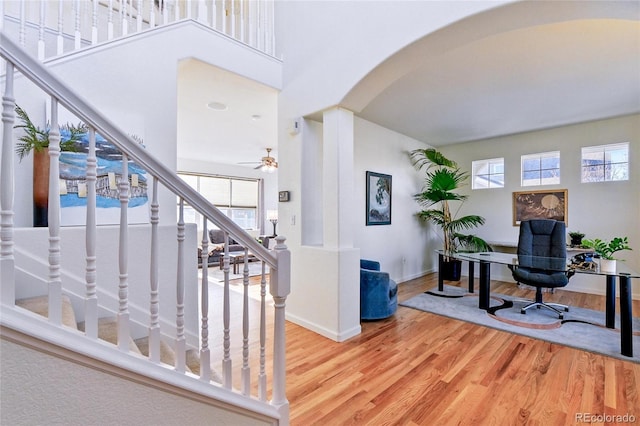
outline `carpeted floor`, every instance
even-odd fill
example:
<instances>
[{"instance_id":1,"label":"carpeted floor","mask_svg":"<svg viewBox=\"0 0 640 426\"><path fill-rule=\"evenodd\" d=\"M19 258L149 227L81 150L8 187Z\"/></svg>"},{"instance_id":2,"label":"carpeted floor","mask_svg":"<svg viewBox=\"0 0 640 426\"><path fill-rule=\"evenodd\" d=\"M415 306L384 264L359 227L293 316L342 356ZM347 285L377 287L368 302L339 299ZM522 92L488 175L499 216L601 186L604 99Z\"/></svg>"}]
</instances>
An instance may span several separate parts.
<instances>
[{"instance_id":1,"label":"carpeted floor","mask_svg":"<svg viewBox=\"0 0 640 426\"><path fill-rule=\"evenodd\" d=\"M471 294L458 287L445 286L444 293L438 292L437 287L399 304L400 305L509 332L581 349L621 359L640 363L640 326L640 319L634 318L633 327L635 331L633 340L634 350L634 358L623 356L620 352L620 335L617 321L615 329L605 328L605 316L604 312L574 307L564 314L564 320L560 320L551 312L545 309L531 309L524 315L520 313L520 308L530 302L499 294L491 293L490 311L485 311L478 308L478 293Z\"/></svg>"}]
</instances>

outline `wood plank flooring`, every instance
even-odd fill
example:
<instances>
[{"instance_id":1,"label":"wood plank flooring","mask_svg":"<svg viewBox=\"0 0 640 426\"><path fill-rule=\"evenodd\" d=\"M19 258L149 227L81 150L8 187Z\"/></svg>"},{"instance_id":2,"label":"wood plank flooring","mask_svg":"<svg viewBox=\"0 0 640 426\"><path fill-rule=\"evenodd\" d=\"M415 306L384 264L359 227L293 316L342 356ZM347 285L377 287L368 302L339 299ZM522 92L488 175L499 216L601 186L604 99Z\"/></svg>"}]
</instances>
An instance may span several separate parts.
<instances>
[{"instance_id":1,"label":"wood plank flooring","mask_svg":"<svg viewBox=\"0 0 640 426\"><path fill-rule=\"evenodd\" d=\"M291 425L503 425L507 424L548 425L580 424L579 416L596 415L618 416L631 415L640 423L640 365L487 328L399 306L396 315L386 320L363 323L361 334L345 342L337 343L287 321L287 396L290 403ZM560 290L553 294L545 294L545 299L604 311L604 297ZM399 299L404 300L435 286L437 275L430 275L399 285ZM509 283L492 282L492 291L532 299L534 293ZM629 424L610 416L606 424ZM634 312L640 312L640 303L634 301ZM592 423L603 424L602 419L590 418Z\"/></svg>"}]
</instances>

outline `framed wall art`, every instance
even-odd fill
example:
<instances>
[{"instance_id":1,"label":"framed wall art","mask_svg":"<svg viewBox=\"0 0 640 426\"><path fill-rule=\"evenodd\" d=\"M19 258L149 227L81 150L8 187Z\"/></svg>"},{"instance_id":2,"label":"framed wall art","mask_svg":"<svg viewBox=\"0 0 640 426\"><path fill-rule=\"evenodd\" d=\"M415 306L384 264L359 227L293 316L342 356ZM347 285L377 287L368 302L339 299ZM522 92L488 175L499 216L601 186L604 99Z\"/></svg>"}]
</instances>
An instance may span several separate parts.
<instances>
[{"instance_id":1,"label":"framed wall art","mask_svg":"<svg viewBox=\"0 0 640 426\"><path fill-rule=\"evenodd\" d=\"M387 225L391 224L392 190L392 176L384 174L367 171L366 174L366 225Z\"/></svg>"},{"instance_id":2,"label":"framed wall art","mask_svg":"<svg viewBox=\"0 0 640 426\"><path fill-rule=\"evenodd\" d=\"M516 192L513 193L513 226L519 226L520 222L524 220L535 219L551 219L565 222L568 226L568 193L567 189L561 189L557 190L543 190Z\"/></svg>"}]
</instances>

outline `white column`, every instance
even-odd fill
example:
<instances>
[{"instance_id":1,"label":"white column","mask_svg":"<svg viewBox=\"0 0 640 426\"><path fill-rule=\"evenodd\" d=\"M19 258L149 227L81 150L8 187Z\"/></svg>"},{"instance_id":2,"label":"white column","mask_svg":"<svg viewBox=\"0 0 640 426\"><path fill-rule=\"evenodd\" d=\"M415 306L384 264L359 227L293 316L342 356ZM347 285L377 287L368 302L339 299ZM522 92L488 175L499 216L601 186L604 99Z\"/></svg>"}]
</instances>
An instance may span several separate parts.
<instances>
[{"instance_id":1,"label":"white column","mask_svg":"<svg viewBox=\"0 0 640 426\"><path fill-rule=\"evenodd\" d=\"M324 247L332 249L352 248L354 239L353 220L355 208L354 203L354 171L354 117L352 112L341 108L335 108L324 112L323 151L323 206L334 206L334 208L323 208L323 237Z\"/></svg>"},{"instance_id":2,"label":"white column","mask_svg":"<svg viewBox=\"0 0 640 426\"><path fill-rule=\"evenodd\" d=\"M360 333L359 303L360 305L359 262L360 250L354 247L354 236L355 220L359 217L364 221L364 208L361 216L356 214L358 206L354 205L355 191L364 189L354 189L354 116L352 112L341 108L334 108L324 113L322 154L323 158L322 186L323 200L323 247L328 264L327 268L333 272L331 292L326 293L333 299L325 302L335 309L336 340L341 341Z\"/></svg>"}]
</instances>

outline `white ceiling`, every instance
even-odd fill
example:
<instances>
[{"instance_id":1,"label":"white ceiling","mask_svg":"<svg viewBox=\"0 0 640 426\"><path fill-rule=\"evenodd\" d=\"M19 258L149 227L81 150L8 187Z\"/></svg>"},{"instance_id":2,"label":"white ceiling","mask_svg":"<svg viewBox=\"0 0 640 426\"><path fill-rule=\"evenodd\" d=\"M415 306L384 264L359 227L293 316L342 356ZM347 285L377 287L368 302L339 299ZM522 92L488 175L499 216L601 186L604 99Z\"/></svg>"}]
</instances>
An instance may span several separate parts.
<instances>
[{"instance_id":1,"label":"white ceiling","mask_svg":"<svg viewBox=\"0 0 640 426\"><path fill-rule=\"evenodd\" d=\"M377 94L359 113L361 117L435 146L524 132L640 112L640 25L638 21L608 20L601 19L563 22L514 30L487 37L441 53L418 59L420 64ZM394 66L392 57L386 66Z\"/></svg>"},{"instance_id":2,"label":"white ceiling","mask_svg":"<svg viewBox=\"0 0 640 426\"><path fill-rule=\"evenodd\" d=\"M179 64L177 101L178 105L178 158L197 160L225 164L251 163L243 166L254 168L267 153L266 148L272 148L271 156L277 158L277 90L227 71L194 59L186 59ZM227 111L217 111L207 107L210 102L218 102L227 105Z\"/></svg>"},{"instance_id":3,"label":"white ceiling","mask_svg":"<svg viewBox=\"0 0 640 426\"><path fill-rule=\"evenodd\" d=\"M483 38L456 48L435 52L426 48L423 55L413 50L409 62L414 61L410 71L398 72L399 77L384 87L377 86L377 93L368 92L366 102L352 108L359 116L388 128L435 146L500 136L640 112L640 23L636 21L599 19L565 22L514 30ZM277 91L237 75L195 60L186 60L180 64L178 91L178 154L179 158L204 159L210 162L232 164L251 162L247 167L255 167L268 148L274 148L272 155L277 158ZM393 56L378 68L388 70L397 65L407 67L407 55L401 60ZM364 88L377 83L375 70L358 84ZM226 103L227 111L213 111L205 106L212 101ZM349 107L351 97L347 96L344 104ZM253 120L252 115L260 115L261 119Z\"/></svg>"}]
</instances>

